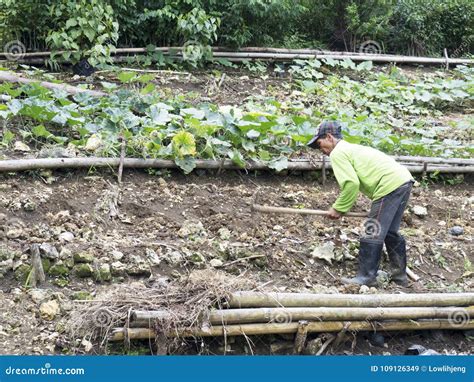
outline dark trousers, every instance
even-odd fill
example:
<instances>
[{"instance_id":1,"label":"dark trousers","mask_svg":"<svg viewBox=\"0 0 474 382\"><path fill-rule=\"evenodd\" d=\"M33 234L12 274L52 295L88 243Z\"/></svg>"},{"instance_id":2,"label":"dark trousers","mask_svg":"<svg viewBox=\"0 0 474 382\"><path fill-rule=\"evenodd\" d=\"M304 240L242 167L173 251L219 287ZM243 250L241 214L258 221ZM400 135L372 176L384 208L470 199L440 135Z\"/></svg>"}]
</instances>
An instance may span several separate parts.
<instances>
[{"instance_id":1,"label":"dark trousers","mask_svg":"<svg viewBox=\"0 0 474 382\"><path fill-rule=\"evenodd\" d=\"M382 244L380 251L382 250L384 241L388 250L395 251L401 251L405 252L405 241L402 235L398 233L402 217L410 196L413 181L409 181L398 188L389 194L373 202L367 219L364 223L364 229L361 238L361 243L364 242L375 244Z\"/></svg>"}]
</instances>

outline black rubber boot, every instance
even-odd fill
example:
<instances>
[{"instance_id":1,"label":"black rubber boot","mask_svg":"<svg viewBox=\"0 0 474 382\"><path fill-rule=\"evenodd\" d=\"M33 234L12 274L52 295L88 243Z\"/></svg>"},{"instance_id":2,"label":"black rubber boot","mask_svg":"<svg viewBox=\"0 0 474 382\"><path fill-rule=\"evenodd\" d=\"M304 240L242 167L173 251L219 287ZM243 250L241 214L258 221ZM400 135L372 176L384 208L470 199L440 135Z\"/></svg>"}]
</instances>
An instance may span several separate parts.
<instances>
[{"instance_id":1,"label":"black rubber boot","mask_svg":"<svg viewBox=\"0 0 474 382\"><path fill-rule=\"evenodd\" d=\"M406 270L407 263L406 248L406 242L403 236L397 233L388 232L388 233L385 239L385 243L389 260L391 270L390 273L390 279L398 285L406 287L408 284L408 280Z\"/></svg>"},{"instance_id":2,"label":"black rubber boot","mask_svg":"<svg viewBox=\"0 0 474 382\"><path fill-rule=\"evenodd\" d=\"M354 284L372 286L378 285L376 279L378 268L380 263L381 255L383 247L383 243L361 240L360 242L358 272L357 276L353 278L342 278L341 281L344 284Z\"/></svg>"}]
</instances>

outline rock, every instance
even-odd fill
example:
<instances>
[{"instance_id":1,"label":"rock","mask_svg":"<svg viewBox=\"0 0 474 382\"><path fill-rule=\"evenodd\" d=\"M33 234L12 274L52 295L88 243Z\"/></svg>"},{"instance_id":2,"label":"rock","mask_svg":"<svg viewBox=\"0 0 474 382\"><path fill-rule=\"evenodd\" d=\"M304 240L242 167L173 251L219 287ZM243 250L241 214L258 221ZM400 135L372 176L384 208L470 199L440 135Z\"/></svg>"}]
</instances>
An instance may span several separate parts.
<instances>
[{"instance_id":1,"label":"rock","mask_svg":"<svg viewBox=\"0 0 474 382\"><path fill-rule=\"evenodd\" d=\"M323 344L323 340L319 337L308 341L303 351L304 354L309 355L317 355Z\"/></svg>"},{"instance_id":2,"label":"rock","mask_svg":"<svg viewBox=\"0 0 474 382\"><path fill-rule=\"evenodd\" d=\"M79 292L74 292L72 296L71 297L72 300L93 300L93 297L89 292L85 291L77 291Z\"/></svg>"},{"instance_id":3,"label":"rock","mask_svg":"<svg viewBox=\"0 0 474 382\"><path fill-rule=\"evenodd\" d=\"M52 276L63 277L67 277L69 273L69 269L68 268L62 261L58 261L58 262L51 266L48 272L48 274Z\"/></svg>"},{"instance_id":4,"label":"rock","mask_svg":"<svg viewBox=\"0 0 474 382\"><path fill-rule=\"evenodd\" d=\"M229 240L231 237L231 233L229 229L225 227L223 227L218 230L218 234L221 240Z\"/></svg>"},{"instance_id":5,"label":"rock","mask_svg":"<svg viewBox=\"0 0 474 382\"><path fill-rule=\"evenodd\" d=\"M447 222L442 220L438 222L438 225L442 227L445 226L446 226L447 223L445 223Z\"/></svg>"},{"instance_id":6,"label":"rock","mask_svg":"<svg viewBox=\"0 0 474 382\"><path fill-rule=\"evenodd\" d=\"M67 231L60 234L59 237L60 242L70 242L74 240L74 234L70 232Z\"/></svg>"},{"instance_id":7,"label":"rock","mask_svg":"<svg viewBox=\"0 0 474 382\"><path fill-rule=\"evenodd\" d=\"M55 317L59 314L60 310L59 303L55 300L51 300L51 301L44 303L42 303L39 309L41 318L45 320L54 320Z\"/></svg>"},{"instance_id":8,"label":"rock","mask_svg":"<svg viewBox=\"0 0 474 382\"><path fill-rule=\"evenodd\" d=\"M12 239L16 239L24 236L24 230L20 228L12 228L8 230L7 230L6 234L7 238Z\"/></svg>"},{"instance_id":9,"label":"rock","mask_svg":"<svg viewBox=\"0 0 474 382\"><path fill-rule=\"evenodd\" d=\"M30 147L26 145L26 144L21 141L16 141L14 144L13 149L14 151L23 152L29 152L31 151Z\"/></svg>"},{"instance_id":10,"label":"rock","mask_svg":"<svg viewBox=\"0 0 474 382\"><path fill-rule=\"evenodd\" d=\"M98 271L99 280L102 281L110 281L112 278L110 265L106 263L105 264L101 264Z\"/></svg>"},{"instance_id":11,"label":"rock","mask_svg":"<svg viewBox=\"0 0 474 382\"><path fill-rule=\"evenodd\" d=\"M126 271L129 275L138 276L149 276L151 273L149 265L141 258L139 256L133 255L131 256L130 257L130 264L126 270Z\"/></svg>"},{"instance_id":12,"label":"rock","mask_svg":"<svg viewBox=\"0 0 474 382\"><path fill-rule=\"evenodd\" d=\"M91 152L95 151L102 146L102 139L96 135L95 134L88 138L85 146L84 147L85 150Z\"/></svg>"},{"instance_id":13,"label":"rock","mask_svg":"<svg viewBox=\"0 0 474 382\"><path fill-rule=\"evenodd\" d=\"M114 276L121 276L125 274L126 272L126 266L122 262L118 261L111 263L111 274Z\"/></svg>"},{"instance_id":14,"label":"rock","mask_svg":"<svg viewBox=\"0 0 474 382\"><path fill-rule=\"evenodd\" d=\"M56 247L48 243L42 243L40 247L40 253L45 257L52 260L55 260L59 258L59 253L56 248Z\"/></svg>"},{"instance_id":15,"label":"rock","mask_svg":"<svg viewBox=\"0 0 474 382\"><path fill-rule=\"evenodd\" d=\"M23 284L26 282L31 271L31 266L30 266L26 264L21 264L16 267L14 272L14 276L16 280Z\"/></svg>"},{"instance_id":16,"label":"rock","mask_svg":"<svg viewBox=\"0 0 474 382\"><path fill-rule=\"evenodd\" d=\"M332 264L332 260L335 259L335 253L334 251L335 247L334 243L332 241L328 242L323 244L323 245L316 247L313 251L311 255L314 259L315 258L321 259L327 261L331 266Z\"/></svg>"},{"instance_id":17,"label":"rock","mask_svg":"<svg viewBox=\"0 0 474 382\"><path fill-rule=\"evenodd\" d=\"M407 349L404 354L407 355L438 355L439 353L431 349L427 349L423 346L422 345L414 344Z\"/></svg>"},{"instance_id":18,"label":"rock","mask_svg":"<svg viewBox=\"0 0 474 382\"><path fill-rule=\"evenodd\" d=\"M70 259L72 259L73 258L71 250L67 248L63 247L60 252L59 254L59 258L63 260Z\"/></svg>"},{"instance_id":19,"label":"rock","mask_svg":"<svg viewBox=\"0 0 474 382\"><path fill-rule=\"evenodd\" d=\"M361 285L359 289L359 294L369 294L370 292L370 287L369 287L366 285Z\"/></svg>"},{"instance_id":20,"label":"rock","mask_svg":"<svg viewBox=\"0 0 474 382\"><path fill-rule=\"evenodd\" d=\"M166 181L166 180L161 177L159 178L158 179L158 183L160 187L164 188L168 186L167 182Z\"/></svg>"},{"instance_id":21,"label":"rock","mask_svg":"<svg viewBox=\"0 0 474 382\"><path fill-rule=\"evenodd\" d=\"M90 352L93 348L93 344L89 341L85 339L83 339L81 343L81 344L84 348L84 350L86 353Z\"/></svg>"},{"instance_id":22,"label":"rock","mask_svg":"<svg viewBox=\"0 0 474 382\"><path fill-rule=\"evenodd\" d=\"M419 217L423 217L428 215L426 207L421 206L417 205L415 205L412 210L415 215Z\"/></svg>"},{"instance_id":23,"label":"rock","mask_svg":"<svg viewBox=\"0 0 474 382\"><path fill-rule=\"evenodd\" d=\"M4 277L7 273L13 270L13 259L6 259L8 260L0 261L0 278Z\"/></svg>"},{"instance_id":24,"label":"rock","mask_svg":"<svg viewBox=\"0 0 474 382\"><path fill-rule=\"evenodd\" d=\"M149 262L152 266L156 266L160 265L161 261L160 257L158 255L153 249L147 248L145 250L146 259L147 258Z\"/></svg>"},{"instance_id":25,"label":"rock","mask_svg":"<svg viewBox=\"0 0 474 382\"><path fill-rule=\"evenodd\" d=\"M440 190L435 190L434 193L436 197L441 197L443 196L443 192Z\"/></svg>"},{"instance_id":26,"label":"rock","mask_svg":"<svg viewBox=\"0 0 474 382\"><path fill-rule=\"evenodd\" d=\"M28 293L33 302L38 303L39 303L45 300L49 297L49 293L48 290L42 289L31 289Z\"/></svg>"},{"instance_id":27,"label":"rock","mask_svg":"<svg viewBox=\"0 0 474 382\"><path fill-rule=\"evenodd\" d=\"M178 236L185 238L189 236L205 236L206 232L203 225L201 221L195 220L197 221L191 220L186 220L183 224L178 232Z\"/></svg>"},{"instance_id":28,"label":"rock","mask_svg":"<svg viewBox=\"0 0 474 382\"><path fill-rule=\"evenodd\" d=\"M222 260L218 259L212 259L209 264L211 265L209 266L216 268L220 267L224 264Z\"/></svg>"},{"instance_id":29,"label":"rock","mask_svg":"<svg viewBox=\"0 0 474 382\"><path fill-rule=\"evenodd\" d=\"M84 278L92 277L94 273L94 271L91 265L87 263L82 263L74 266L73 270L77 277Z\"/></svg>"},{"instance_id":30,"label":"rock","mask_svg":"<svg viewBox=\"0 0 474 382\"><path fill-rule=\"evenodd\" d=\"M454 236L459 236L463 234L464 232L464 228L460 226L453 226L449 231L450 234Z\"/></svg>"},{"instance_id":31,"label":"rock","mask_svg":"<svg viewBox=\"0 0 474 382\"><path fill-rule=\"evenodd\" d=\"M389 282L389 274L386 272L382 270L379 270L377 273L377 281L379 284L383 284Z\"/></svg>"},{"instance_id":32,"label":"rock","mask_svg":"<svg viewBox=\"0 0 474 382\"><path fill-rule=\"evenodd\" d=\"M32 212L32 211L36 210L37 206L33 201L28 200L24 202L23 206L24 210L28 212Z\"/></svg>"},{"instance_id":33,"label":"rock","mask_svg":"<svg viewBox=\"0 0 474 382\"><path fill-rule=\"evenodd\" d=\"M179 265L183 260L184 262L184 257L180 252L176 251L173 251L164 256L164 258L167 263L171 265Z\"/></svg>"},{"instance_id":34,"label":"rock","mask_svg":"<svg viewBox=\"0 0 474 382\"><path fill-rule=\"evenodd\" d=\"M111 252L111 255L114 260L119 261L124 257L124 254L122 252L115 250Z\"/></svg>"},{"instance_id":35,"label":"rock","mask_svg":"<svg viewBox=\"0 0 474 382\"><path fill-rule=\"evenodd\" d=\"M76 264L85 263L92 263L94 260L94 256L91 254L87 252L78 252L80 253L75 253L73 257Z\"/></svg>"}]
</instances>

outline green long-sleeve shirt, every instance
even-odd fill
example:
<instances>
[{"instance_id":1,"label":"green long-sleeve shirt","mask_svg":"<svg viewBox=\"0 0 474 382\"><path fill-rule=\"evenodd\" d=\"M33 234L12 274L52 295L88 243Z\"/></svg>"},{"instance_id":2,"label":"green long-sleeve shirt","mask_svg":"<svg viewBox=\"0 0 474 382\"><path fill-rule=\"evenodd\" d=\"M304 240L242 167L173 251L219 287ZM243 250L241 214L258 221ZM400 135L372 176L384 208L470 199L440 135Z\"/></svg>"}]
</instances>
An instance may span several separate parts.
<instances>
[{"instance_id":1,"label":"green long-sleeve shirt","mask_svg":"<svg viewBox=\"0 0 474 382\"><path fill-rule=\"evenodd\" d=\"M372 200L377 200L392 192L403 184L413 179L407 168L399 164L391 157L375 149L368 147L350 143L340 140L330 154L332 168L341 190L339 197L332 206L336 210L343 213L349 211L355 202L360 191Z\"/></svg>"}]
</instances>

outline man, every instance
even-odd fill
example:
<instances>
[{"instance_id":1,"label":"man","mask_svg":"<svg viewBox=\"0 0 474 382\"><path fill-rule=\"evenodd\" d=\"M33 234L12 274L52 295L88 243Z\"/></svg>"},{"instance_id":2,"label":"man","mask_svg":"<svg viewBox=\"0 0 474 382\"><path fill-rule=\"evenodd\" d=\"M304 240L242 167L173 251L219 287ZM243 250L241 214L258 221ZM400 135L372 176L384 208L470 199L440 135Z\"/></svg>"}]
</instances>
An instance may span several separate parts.
<instances>
[{"instance_id":1,"label":"man","mask_svg":"<svg viewBox=\"0 0 474 382\"><path fill-rule=\"evenodd\" d=\"M385 244L389 259L391 270L391 280L402 286L407 286L408 282L406 271L406 243L404 237L398 233L403 213L407 204L414 181L408 169L397 163L394 159L375 149L368 147L346 142L342 138L340 122L335 121L325 121L320 125L317 133L307 145L313 148L317 148L330 157L333 171L341 190L339 197L328 211L328 216L332 219L338 219L351 209L355 202L360 191L373 201L368 217L364 224L364 231L361 235L360 242L358 272L355 278L344 278L340 280L345 284L355 284L372 286L377 284L376 278L382 255L383 244Z\"/></svg>"}]
</instances>

